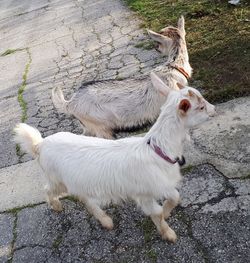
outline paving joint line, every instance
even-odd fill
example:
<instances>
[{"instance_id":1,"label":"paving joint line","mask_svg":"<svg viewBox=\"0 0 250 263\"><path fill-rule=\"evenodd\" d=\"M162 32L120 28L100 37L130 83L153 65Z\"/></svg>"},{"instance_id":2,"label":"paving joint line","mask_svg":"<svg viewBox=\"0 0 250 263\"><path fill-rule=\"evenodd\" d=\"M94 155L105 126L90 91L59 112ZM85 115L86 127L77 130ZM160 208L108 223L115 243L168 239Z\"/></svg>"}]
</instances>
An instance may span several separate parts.
<instances>
[{"instance_id":1,"label":"paving joint line","mask_svg":"<svg viewBox=\"0 0 250 263\"><path fill-rule=\"evenodd\" d=\"M187 227L188 236L195 242L196 246L197 249L203 258L205 263L211 262L209 257L209 253L208 252L204 246L198 239L194 237L192 229L192 222L190 217L184 210L186 209L178 207L178 212L177 212L179 215L178 219L184 223Z\"/></svg>"}]
</instances>

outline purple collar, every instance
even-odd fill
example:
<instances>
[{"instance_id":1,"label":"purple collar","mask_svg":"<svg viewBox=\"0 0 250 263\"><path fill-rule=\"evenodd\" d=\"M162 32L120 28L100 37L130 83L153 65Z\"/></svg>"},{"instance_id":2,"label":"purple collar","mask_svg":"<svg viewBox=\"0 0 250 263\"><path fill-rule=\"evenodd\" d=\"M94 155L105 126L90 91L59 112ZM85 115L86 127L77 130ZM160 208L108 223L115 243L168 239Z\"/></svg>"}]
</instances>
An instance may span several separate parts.
<instances>
[{"instance_id":1,"label":"purple collar","mask_svg":"<svg viewBox=\"0 0 250 263\"><path fill-rule=\"evenodd\" d=\"M166 161L172 164L174 164L178 162L179 165L182 166L186 163L184 156L181 157L181 159L178 157L173 160L162 152L161 148L153 144L152 147L152 148L155 152L158 155ZM147 142L148 145L151 146L150 143L150 138Z\"/></svg>"}]
</instances>

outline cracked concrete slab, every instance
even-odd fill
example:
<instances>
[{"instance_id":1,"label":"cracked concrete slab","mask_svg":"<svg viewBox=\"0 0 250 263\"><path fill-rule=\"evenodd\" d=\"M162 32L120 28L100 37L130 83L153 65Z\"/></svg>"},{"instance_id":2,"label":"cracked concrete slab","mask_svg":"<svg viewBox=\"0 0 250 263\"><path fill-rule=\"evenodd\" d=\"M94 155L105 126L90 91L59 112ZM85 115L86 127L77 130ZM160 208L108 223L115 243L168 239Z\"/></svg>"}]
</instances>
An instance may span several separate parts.
<instances>
[{"instance_id":1,"label":"cracked concrete slab","mask_svg":"<svg viewBox=\"0 0 250 263\"><path fill-rule=\"evenodd\" d=\"M64 210L60 213L54 212L45 204L24 208L16 212L16 226L15 230L16 236L13 254L13 262L42 262L42 258L46 258L46 262L91 262L95 261L104 262L169 262L173 263L186 262L237 262L242 263L249 258L249 208L244 210L240 204L244 201L248 206L250 202L249 195L245 190L239 191L246 183L244 179L229 179L218 172L210 165L201 165L190 170L184 177L183 186L180 190L183 202L181 206L175 209L168 221L170 226L176 231L179 238L177 244L169 244L161 239L153 223L132 203L121 204L117 206L111 206L105 210L113 218L115 227L110 231L103 229L100 225L86 210L82 203L65 199L63 201ZM203 193L216 186L216 182L220 185L211 196ZM206 180L206 184L195 184L193 178ZM192 196L204 196L193 202ZM205 209L208 205L212 206L214 211ZM215 206L225 208L218 210ZM4 221L3 225L7 226L8 222ZM201 193L196 192L198 187ZM230 209L229 205L234 208Z\"/></svg>"},{"instance_id":2,"label":"cracked concrete slab","mask_svg":"<svg viewBox=\"0 0 250 263\"><path fill-rule=\"evenodd\" d=\"M6 262L11 252L11 245L13 238L13 234L14 220L15 220L13 215L11 214L0 214L0 234L1 232L0 239L0 262Z\"/></svg>"},{"instance_id":3,"label":"cracked concrete slab","mask_svg":"<svg viewBox=\"0 0 250 263\"><path fill-rule=\"evenodd\" d=\"M185 152L187 157L187 162L193 165L195 165L206 162L212 164L227 177L232 178L250 176L250 98L247 97L233 100L216 106L217 107L218 115L211 120L205 123L198 128L193 130L191 134L192 142L187 144Z\"/></svg>"},{"instance_id":4,"label":"cracked concrete slab","mask_svg":"<svg viewBox=\"0 0 250 263\"><path fill-rule=\"evenodd\" d=\"M42 174L36 161L31 161L21 164L17 164L12 166L0 169L0 212L17 207L33 204L45 201L44 187L46 182L42 175Z\"/></svg>"},{"instance_id":5,"label":"cracked concrete slab","mask_svg":"<svg viewBox=\"0 0 250 263\"><path fill-rule=\"evenodd\" d=\"M175 210L169 220L170 226L174 228L180 238L176 245L170 245L160 239L159 235L149 218L142 214L134 204L123 204L119 206L112 206L107 209L107 213L114 217L115 229L111 231L104 230L95 219L89 215L82 203L63 200L64 212L55 214L46 204L31 206L18 210L16 214L17 219L15 231L16 235L13 256L13 262L39 262L43 258L47 258L47 262L69 262L76 261L93 262L93 260L105 262L116 262L121 260L135 262L162 262L165 258L172 262L205 262L220 259L220 262L228 262L228 252L236 262L242 262L247 254L246 250L249 239L249 207L250 201L247 187L249 179L229 179L220 173L210 165L201 165L193 168L185 174L180 192L182 199L182 205ZM40 178L37 167L33 161L18 165L20 172L19 176L21 180L25 173L34 176L26 190L27 197L32 199L33 191L42 193L43 187L35 179ZM229 246L232 242L237 242L237 248L238 254L230 253ZM23 188L19 181L15 183L19 190ZM4 198L8 195L4 192L0 199L7 202ZM4 219L3 227L7 229L8 222ZM230 224L230 219L233 215L234 224ZM216 236L220 237L220 244L216 241ZM12 170L18 171L17 167L12 166ZM233 241L229 237L234 233ZM214 242L218 248L214 249ZM239 232L234 230L239 227ZM210 226L204 226L204 222Z\"/></svg>"},{"instance_id":6,"label":"cracked concrete slab","mask_svg":"<svg viewBox=\"0 0 250 263\"><path fill-rule=\"evenodd\" d=\"M249 249L249 239L250 227L248 223L250 219L249 215L245 216L240 213L232 213L228 212L226 213L221 213L215 216L207 214L208 215L197 216L198 219L192 220L192 230L194 238L203 246L205 254L207 261L212 262L247 262L250 260Z\"/></svg>"},{"instance_id":7,"label":"cracked concrete slab","mask_svg":"<svg viewBox=\"0 0 250 263\"><path fill-rule=\"evenodd\" d=\"M221 193L221 192L225 190L225 184L226 186L225 179L210 165L202 165L204 166L194 168L191 173L185 174L183 181L180 186L181 198L182 199L181 206L185 207L197 204L206 203L211 200L218 197ZM227 190L227 195L232 193Z\"/></svg>"},{"instance_id":8,"label":"cracked concrete slab","mask_svg":"<svg viewBox=\"0 0 250 263\"><path fill-rule=\"evenodd\" d=\"M64 209L63 213L55 213L45 204L38 204L44 201L44 181L39 168L27 155L16 155L15 144L11 142L13 126L22 119L21 109L17 101L17 95L29 58L25 49L0 58L1 79L0 92L1 97L0 102L1 115L0 138L0 200L0 262L104 262L207 262L247 262L249 257L246 250L249 246L249 214L250 208L249 185L249 112L249 98L237 99L218 106L218 116L198 129L194 130L191 135L193 140L185 152L188 164L199 165L193 168L187 167L180 191L183 202L173 213L168 221L179 236L177 244L171 245L161 240L152 222L131 203L108 207L106 212L114 218L115 229L111 231L104 230L96 220L88 214L83 204L65 199L63 203ZM28 71L23 98L27 105L27 123L37 127L44 137L59 131L69 131L79 134L83 132L77 120L56 112L51 102L51 89L56 86L61 86L67 98L85 82L92 80L113 79L143 74L165 61L157 52L135 47L147 38L140 27L140 20L119 0L53 0L31 1L2 0L0 10L1 54L8 49L29 48L32 61Z\"/></svg>"},{"instance_id":9,"label":"cracked concrete slab","mask_svg":"<svg viewBox=\"0 0 250 263\"><path fill-rule=\"evenodd\" d=\"M16 251L13 257L12 263L17 262L15 263L22 262L39 263L46 262L50 262L52 263L63 262L55 256L53 254L52 250L41 246L37 246L35 247L25 247Z\"/></svg>"},{"instance_id":10,"label":"cracked concrete slab","mask_svg":"<svg viewBox=\"0 0 250 263\"><path fill-rule=\"evenodd\" d=\"M25 67L28 58L25 50L20 50L22 51L17 51L11 55L5 56L0 57L0 69L1 73L0 80L0 125L0 143L1 147L0 156L0 168L10 165L18 163L18 157L16 154L16 147L12 139L12 131L15 124L20 121L21 117L21 109L17 98L18 90L22 84Z\"/></svg>"},{"instance_id":11,"label":"cracked concrete slab","mask_svg":"<svg viewBox=\"0 0 250 263\"><path fill-rule=\"evenodd\" d=\"M23 98L27 105L27 122L39 128L45 137L58 131L66 130L80 134L82 130L78 122L69 118L65 121L65 117L54 111L51 99L51 89L56 86L62 87L65 93L69 95L84 82L95 79L108 79L123 76L127 77L137 74L143 69L152 68L153 64L147 65L144 58L136 58L143 50L136 48L136 54L131 51L139 40L136 35L143 35L143 31L139 27L139 20L124 6L119 2L113 0L107 1L86 2L85 1L42 1L36 4L26 1L21 4L17 1L1 1L1 17L3 22L0 29L2 36L0 54L9 49L24 49L0 58L0 67L3 73L1 89L1 109L4 108L4 113L1 117L1 143L3 147L0 156L0 167L4 167L31 159L26 156L16 156L15 143L10 143L14 126L23 117L17 101L18 91L22 84L25 67L29 59L25 48L29 48L32 61L29 68ZM143 51L148 58L159 55L154 51ZM120 61L119 65L110 58L115 55L116 61ZM52 122L56 125L45 125ZM58 119L58 124L53 120Z\"/></svg>"},{"instance_id":12,"label":"cracked concrete slab","mask_svg":"<svg viewBox=\"0 0 250 263\"><path fill-rule=\"evenodd\" d=\"M243 184L242 181L243 180L237 179L228 181L233 185L233 186L235 189L235 193L239 195L250 195L250 177L249 179L245 179Z\"/></svg>"},{"instance_id":13,"label":"cracked concrete slab","mask_svg":"<svg viewBox=\"0 0 250 263\"><path fill-rule=\"evenodd\" d=\"M114 79L118 77L129 77L136 74L141 74L142 70L149 70L156 64L164 61L164 57L149 65L144 61L150 61L159 56L156 51L138 49L134 46L142 39L143 31L139 26L140 22L121 2L115 0L103 1L63 1L43 1L36 4L25 1L22 6L16 1L3 1L4 12L10 16L3 14L4 22L0 30L3 34L1 42L1 53L11 48L29 48L32 61L29 70L23 98L27 103L27 122L44 130L42 119L46 118L48 123L56 116L59 120L59 125L47 127L43 134L48 135L64 129L74 132L81 131L81 127L76 121L67 127L63 125L65 116L59 116L54 111L50 96L52 87L61 86L68 96L84 82L95 79ZM18 53L9 54L8 58L15 59ZM18 158L20 162L28 160L25 158ZM110 58L115 57L115 62ZM18 76L22 77L22 73Z\"/></svg>"},{"instance_id":14,"label":"cracked concrete slab","mask_svg":"<svg viewBox=\"0 0 250 263\"><path fill-rule=\"evenodd\" d=\"M18 163L18 157L16 154L16 146L14 142L13 141L12 131L17 122L20 122L21 117L21 113L19 105L16 97L12 97L10 98L6 98L1 100L0 103L0 107L3 111L0 112L0 118L1 122L0 129L0 142L1 146L0 155L0 168L4 167Z\"/></svg>"}]
</instances>

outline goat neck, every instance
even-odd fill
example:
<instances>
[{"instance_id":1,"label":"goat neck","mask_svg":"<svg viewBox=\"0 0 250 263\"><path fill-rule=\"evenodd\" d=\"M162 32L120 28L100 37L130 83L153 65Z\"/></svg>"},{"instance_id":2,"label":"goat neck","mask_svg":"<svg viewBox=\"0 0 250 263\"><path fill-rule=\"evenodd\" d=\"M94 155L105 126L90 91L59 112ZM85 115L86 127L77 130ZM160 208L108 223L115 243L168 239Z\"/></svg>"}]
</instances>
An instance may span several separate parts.
<instances>
[{"instance_id":1,"label":"goat neck","mask_svg":"<svg viewBox=\"0 0 250 263\"><path fill-rule=\"evenodd\" d=\"M178 68L184 70L190 78L192 74L192 70L191 66L189 62L189 58L187 49L186 44L185 37L180 37L178 42L176 43L175 48L174 48L169 56L167 63L167 65L169 65L173 68ZM181 78L185 78L186 82L187 82L186 76L184 75L179 71L180 72L176 72Z\"/></svg>"},{"instance_id":2,"label":"goat neck","mask_svg":"<svg viewBox=\"0 0 250 263\"><path fill-rule=\"evenodd\" d=\"M184 125L182 121L177 114L177 110L176 107L178 99L175 92L169 96L168 101L162 108L162 111L157 121L145 136L144 141L145 144L150 140L152 144L156 145L161 149L163 153L170 157L171 159L175 159L177 157L181 157L183 149L183 142L185 139L187 132L187 130Z\"/></svg>"}]
</instances>

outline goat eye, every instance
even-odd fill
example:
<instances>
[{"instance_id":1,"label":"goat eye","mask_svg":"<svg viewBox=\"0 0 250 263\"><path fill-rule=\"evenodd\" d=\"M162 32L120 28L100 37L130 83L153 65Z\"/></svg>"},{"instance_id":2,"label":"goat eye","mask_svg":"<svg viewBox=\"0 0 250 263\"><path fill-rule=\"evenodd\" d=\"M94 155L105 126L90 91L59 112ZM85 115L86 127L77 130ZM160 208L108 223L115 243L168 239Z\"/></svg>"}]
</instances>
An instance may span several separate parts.
<instances>
[{"instance_id":1,"label":"goat eye","mask_svg":"<svg viewBox=\"0 0 250 263\"><path fill-rule=\"evenodd\" d=\"M205 107L203 106L201 107L200 108L201 111L204 110Z\"/></svg>"}]
</instances>

